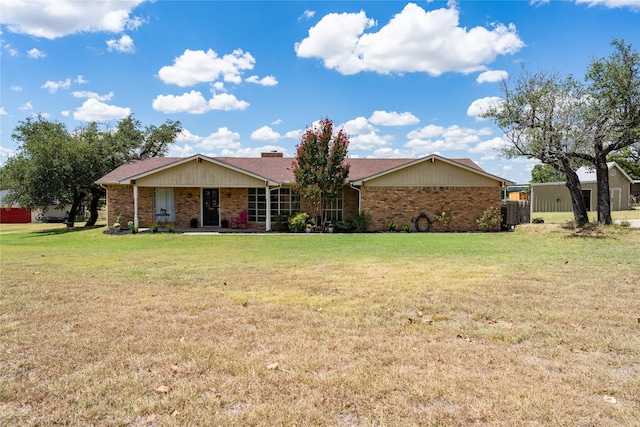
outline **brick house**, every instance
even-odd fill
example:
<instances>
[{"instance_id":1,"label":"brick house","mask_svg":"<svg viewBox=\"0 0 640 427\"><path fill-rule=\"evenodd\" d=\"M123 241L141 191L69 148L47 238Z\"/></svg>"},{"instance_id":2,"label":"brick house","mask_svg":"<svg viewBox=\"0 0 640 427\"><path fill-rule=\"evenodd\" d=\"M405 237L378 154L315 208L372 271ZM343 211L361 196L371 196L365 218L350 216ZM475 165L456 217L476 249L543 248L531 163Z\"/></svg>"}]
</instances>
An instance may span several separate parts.
<instances>
[{"instance_id":1,"label":"brick house","mask_svg":"<svg viewBox=\"0 0 640 427\"><path fill-rule=\"evenodd\" d=\"M218 227L226 220L237 217L241 211L248 210L248 228L271 230L276 214L287 216L300 211L310 212L309 206L292 189L295 179L291 169L293 159L283 157L282 153L264 153L258 158L210 157L198 154L185 158L160 157L131 161L117 168L97 181L107 189L107 222L111 226L119 214L122 224L132 220L141 227L148 227L155 222L168 222L180 227L189 227L193 221L200 227ZM476 220L490 206L499 210L503 186L513 184L484 171L470 159L447 159L437 155L432 155L419 159L347 159L351 166L349 176L341 197L331 203L326 214L333 220L352 218L361 210L372 218L370 231L386 230L388 222L393 221L400 227L409 222L414 230L418 224L416 220L425 216L433 220L436 214L446 213L446 221L434 222L434 230L459 231L478 230Z\"/></svg>"}]
</instances>

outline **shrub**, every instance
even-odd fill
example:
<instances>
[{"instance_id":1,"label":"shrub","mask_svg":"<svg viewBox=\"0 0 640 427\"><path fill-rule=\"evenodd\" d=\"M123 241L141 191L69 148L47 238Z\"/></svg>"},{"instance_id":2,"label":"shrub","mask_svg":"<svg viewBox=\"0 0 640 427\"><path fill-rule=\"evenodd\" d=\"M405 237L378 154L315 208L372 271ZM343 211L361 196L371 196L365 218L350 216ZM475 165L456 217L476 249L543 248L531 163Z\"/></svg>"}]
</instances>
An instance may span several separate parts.
<instances>
[{"instance_id":1,"label":"shrub","mask_svg":"<svg viewBox=\"0 0 640 427\"><path fill-rule=\"evenodd\" d=\"M404 232L405 232L409 233L410 231L411 226L409 222L405 222L402 227L403 227Z\"/></svg>"},{"instance_id":2,"label":"shrub","mask_svg":"<svg viewBox=\"0 0 640 427\"><path fill-rule=\"evenodd\" d=\"M619 225L622 227L630 227L630 225L631 225L629 221L625 220L624 220L622 221L621 221Z\"/></svg>"},{"instance_id":3,"label":"shrub","mask_svg":"<svg viewBox=\"0 0 640 427\"><path fill-rule=\"evenodd\" d=\"M481 216L476 220L479 230L484 231L490 231L496 229L496 225L500 224L502 219L500 209L498 208L490 207L485 210Z\"/></svg>"},{"instance_id":4,"label":"shrub","mask_svg":"<svg viewBox=\"0 0 640 427\"><path fill-rule=\"evenodd\" d=\"M363 232L367 230L371 222L371 216L367 214L363 211L359 211L356 215L354 219L355 227L355 231L358 232Z\"/></svg>"},{"instance_id":5,"label":"shrub","mask_svg":"<svg viewBox=\"0 0 640 427\"><path fill-rule=\"evenodd\" d=\"M166 227L167 232L170 233L175 233L175 225L173 224L167 224Z\"/></svg>"},{"instance_id":6,"label":"shrub","mask_svg":"<svg viewBox=\"0 0 640 427\"><path fill-rule=\"evenodd\" d=\"M393 221L388 222L387 225L387 231L393 232L397 231L397 226L396 222L392 220Z\"/></svg>"},{"instance_id":7,"label":"shrub","mask_svg":"<svg viewBox=\"0 0 640 427\"><path fill-rule=\"evenodd\" d=\"M151 227L152 233L157 233L159 228L159 227L158 223L153 223Z\"/></svg>"},{"instance_id":8,"label":"shrub","mask_svg":"<svg viewBox=\"0 0 640 427\"><path fill-rule=\"evenodd\" d=\"M288 220L289 226L289 230L293 232L300 233L304 232L308 221L309 215L303 212L302 213L298 213L291 216Z\"/></svg>"},{"instance_id":9,"label":"shrub","mask_svg":"<svg viewBox=\"0 0 640 427\"><path fill-rule=\"evenodd\" d=\"M356 226L355 225L355 221L352 219L344 219L346 220L336 221L335 226L336 231L338 232L349 233L355 231Z\"/></svg>"}]
</instances>

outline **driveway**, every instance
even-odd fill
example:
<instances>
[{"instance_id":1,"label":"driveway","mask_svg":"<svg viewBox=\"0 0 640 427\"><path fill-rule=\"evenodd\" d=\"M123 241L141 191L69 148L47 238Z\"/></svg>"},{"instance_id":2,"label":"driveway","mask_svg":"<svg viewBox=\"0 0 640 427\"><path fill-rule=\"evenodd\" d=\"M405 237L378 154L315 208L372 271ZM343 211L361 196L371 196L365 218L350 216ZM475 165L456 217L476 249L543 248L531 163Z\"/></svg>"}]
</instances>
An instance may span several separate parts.
<instances>
[{"instance_id":1,"label":"driveway","mask_svg":"<svg viewBox=\"0 0 640 427\"><path fill-rule=\"evenodd\" d=\"M630 225L630 227L635 228L640 228L640 219L629 219L631 220L626 220ZM616 224L620 224L622 221L620 220L615 221Z\"/></svg>"}]
</instances>

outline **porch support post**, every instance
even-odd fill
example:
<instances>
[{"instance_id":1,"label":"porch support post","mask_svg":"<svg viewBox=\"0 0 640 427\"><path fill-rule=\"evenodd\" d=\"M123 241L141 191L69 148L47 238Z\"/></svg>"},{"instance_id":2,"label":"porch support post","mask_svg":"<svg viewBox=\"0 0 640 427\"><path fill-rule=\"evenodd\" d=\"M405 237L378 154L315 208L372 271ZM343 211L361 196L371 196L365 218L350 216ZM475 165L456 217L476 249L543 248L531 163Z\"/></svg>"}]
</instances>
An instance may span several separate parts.
<instances>
[{"instance_id":1,"label":"porch support post","mask_svg":"<svg viewBox=\"0 0 640 427\"><path fill-rule=\"evenodd\" d=\"M266 200L266 218L265 231L270 231L271 229L271 208L270 189L268 185L267 185L265 190Z\"/></svg>"},{"instance_id":2,"label":"porch support post","mask_svg":"<svg viewBox=\"0 0 640 427\"><path fill-rule=\"evenodd\" d=\"M139 227L138 206L138 186L134 184L133 188L134 206L134 225L135 227Z\"/></svg>"}]
</instances>

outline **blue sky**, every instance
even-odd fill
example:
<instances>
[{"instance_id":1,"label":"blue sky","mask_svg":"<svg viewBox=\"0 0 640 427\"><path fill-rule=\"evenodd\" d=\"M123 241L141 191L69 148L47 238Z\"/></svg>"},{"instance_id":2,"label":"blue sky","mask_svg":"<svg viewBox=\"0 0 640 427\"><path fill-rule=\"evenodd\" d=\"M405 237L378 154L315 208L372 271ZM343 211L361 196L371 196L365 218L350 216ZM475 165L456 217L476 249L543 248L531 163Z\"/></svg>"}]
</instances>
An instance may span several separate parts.
<instances>
[{"instance_id":1,"label":"blue sky","mask_svg":"<svg viewBox=\"0 0 640 427\"><path fill-rule=\"evenodd\" d=\"M261 151L279 150L292 157L304 128L327 116L349 133L351 157L420 157L434 153L451 158L470 157L487 171L516 182L529 182L533 160L501 158L502 132L489 121L478 118L483 106L500 96L499 80L518 77L523 65L529 72L554 71L582 78L592 58L609 56L613 38L623 38L640 50L640 0L510 1L409 2L401 1L153 1L3 0L0 6L0 164L18 150L10 135L18 122L36 114L65 123L72 130L97 120L112 128L119 119L131 113L144 124L161 125L166 119L181 120L184 130L168 155L259 156Z\"/></svg>"}]
</instances>

